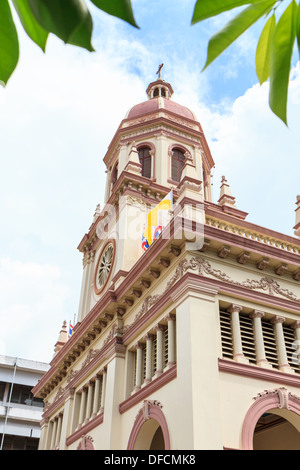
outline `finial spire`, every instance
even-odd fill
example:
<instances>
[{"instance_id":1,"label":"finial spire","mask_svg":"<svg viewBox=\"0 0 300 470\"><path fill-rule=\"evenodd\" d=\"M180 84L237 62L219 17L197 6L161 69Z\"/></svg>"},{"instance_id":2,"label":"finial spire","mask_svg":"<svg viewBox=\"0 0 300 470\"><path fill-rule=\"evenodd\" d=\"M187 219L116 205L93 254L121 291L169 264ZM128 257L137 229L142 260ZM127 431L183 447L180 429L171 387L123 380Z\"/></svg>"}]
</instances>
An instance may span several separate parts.
<instances>
[{"instance_id":1,"label":"finial spire","mask_svg":"<svg viewBox=\"0 0 300 470\"><path fill-rule=\"evenodd\" d=\"M300 195L297 195L296 205L297 207L295 211L295 224L294 228L295 232L294 233L296 237L300 238Z\"/></svg>"},{"instance_id":2,"label":"finial spire","mask_svg":"<svg viewBox=\"0 0 300 470\"><path fill-rule=\"evenodd\" d=\"M158 76L158 78L161 78L161 71L164 65L163 63L161 64L160 64L157 72L156 73Z\"/></svg>"},{"instance_id":3,"label":"finial spire","mask_svg":"<svg viewBox=\"0 0 300 470\"><path fill-rule=\"evenodd\" d=\"M59 352L67 341L68 337L67 327L67 323L68 322L64 321L62 327L60 331L58 340L55 345L54 349L55 355Z\"/></svg>"},{"instance_id":4,"label":"finial spire","mask_svg":"<svg viewBox=\"0 0 300 470\"><path fill-rule=\"evenodd\" d=\"M228 184L226 179L223 175L221 181L220 193L220 197L218 201L218 204L222 206L224 205L228 206L235 207L235 198L232 196L229 184Z\"/></svg>"}]
</instances>

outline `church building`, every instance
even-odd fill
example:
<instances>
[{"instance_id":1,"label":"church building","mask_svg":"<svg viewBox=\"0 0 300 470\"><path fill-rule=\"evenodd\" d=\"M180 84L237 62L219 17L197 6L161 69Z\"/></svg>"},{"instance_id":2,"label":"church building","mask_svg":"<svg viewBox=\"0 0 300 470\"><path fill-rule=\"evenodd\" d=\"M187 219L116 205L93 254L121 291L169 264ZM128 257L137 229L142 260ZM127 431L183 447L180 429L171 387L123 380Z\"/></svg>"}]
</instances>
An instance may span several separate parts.
<instances>
[{"instance_id":1,"label":"church building","mask_svg":"<svg viewBox=\"0 0 300 470\"><path fill-rule=\"evenodd\" d=\"M211 176L214 161L201 126L191 109L172 101L173 87L163 79L159 70L157 79L147 87L147 100L132 107L121 122L104 156L107 173L104 207L97 207L92 224L77 246L83 257L82 284L77 321L69 338L67 324L63 324L49 369L32 391L35 396L45 401L41 424L40 450L203 450L300 449L300 196L296 201L294 237L247 222L247 213L238 208L226 177L221 177L219 201L212 201Z\"/></svg>"}]
</instances>

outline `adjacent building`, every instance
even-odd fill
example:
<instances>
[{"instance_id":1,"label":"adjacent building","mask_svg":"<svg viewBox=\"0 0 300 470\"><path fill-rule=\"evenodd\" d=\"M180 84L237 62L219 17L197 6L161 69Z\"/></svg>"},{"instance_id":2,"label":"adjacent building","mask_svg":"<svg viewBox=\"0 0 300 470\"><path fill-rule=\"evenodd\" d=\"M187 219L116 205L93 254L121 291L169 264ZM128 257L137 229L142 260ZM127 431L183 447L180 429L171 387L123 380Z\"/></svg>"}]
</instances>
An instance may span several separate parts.
<instances>
[{"instance_id":1,"label":"adjacent building","mask_svg":"<svg viewBox=\"0 0 300 470\"><path fill-rule=\"evenodd\" d=\"M192 111L172 100L173 87L161 78L159 73L158 79L148 85L146 101L133 106L121 122L103 158L108 171L104 207L97 207L92 224L77 246L83 257L82 285L77 322L72 336L68 340L67 325L63 325L50 369L33 389L35 397L45 400L40 449L82 450L189 449L300 449L300 370L299 366L300 322L300 197L296 203L295 236L286 235L248 222L246 212L238 207L225 176L221 180L219 201L212 201L211 174L214 162L201 125ZM143 239L150 221L152 239Z\"/></svg>"},{"instance_id":2,"label":"adjacent building","mask_svg":"<svg viewBox=\"0 0 300 470\"><path fill-rule=\"evenodd\" d=\"M46 372L49 368L49 364L25 359L6 356L0 356L0 450L37 450L40 436L40 422L42 417L43 407L43 400L33 396L32 389Z\"/></svg>"}]
</instances>

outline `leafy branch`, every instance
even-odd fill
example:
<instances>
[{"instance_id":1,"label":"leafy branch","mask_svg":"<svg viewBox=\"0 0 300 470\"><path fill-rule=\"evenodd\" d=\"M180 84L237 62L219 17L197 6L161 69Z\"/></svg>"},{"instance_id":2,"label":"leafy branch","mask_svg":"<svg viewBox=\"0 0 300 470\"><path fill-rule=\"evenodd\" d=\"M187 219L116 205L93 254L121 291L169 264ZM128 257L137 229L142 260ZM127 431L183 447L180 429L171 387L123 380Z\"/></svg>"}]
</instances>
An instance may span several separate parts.
<instances>
[{"instance_id":1,"label":"leafy branch","mask_svg":"<svg viewBox=\"0 0 300 470\"><path fill-rule=\"evenodd\" d=\"M0 82L4 87L13 73L18 63L19 57L19 43L17 30L14 23L11 5L13 6L27 35L45 52L47 40L50 32L66 43L87 49L89 52L94 50L91 42L93 27L93 22L92 17L85 0L10 0L0 0ZM109 14L120 18L135 27L138 27L135 21L130 0L90 0L95 6Z\"/></svg>"},{"instance_id":2,"label":"leafy branch","mask_svg":"<svg viewBox=\"0 0 300 470\"><path fill-rule=\"evenodd\" d=\"M257 44L255 62L257 76L261 84L270 79L269 104L272 111L287 125L287 103L289 80L293 52L296 41L300 55L300 4L295 0L291 1L278 19L276 15L279 6L283 4L285 0L196 0L191 25L195 24L235 8L245 6L243 10L209 40L205 69L238 38L248 29L261 18L265 17L266 22L262 30ZM13 18L11 6L14 8L27 35L45 52L47 40L51 33L67 43L93 51L92 41L93 19L85 0L0 0L0 83L5 86L16 68L19 58L19 43L17 30ZM98 8L109 14L117 17L138 28L134 16L130 0L89 0Z\"/></svg>"},{"instance_id":3,"label":"leafy branch","mask_svg":"<svg viewBox=\"0 0 300 470\"><path fill-rule=\"evenodd\" d=\"M289 80L293 52L296 38L300 55L300 4L297 4L296 0L292 0L277 21L275 12L284 0L197 0L192 19L192 25L226 11L249 4L221 30L209 40L205 68L211 63L244 32L262 17L268 18L262 30L257 44L255 62L257 76L261 85L270 78L269 103L271 110L287 125L287 103Z\"/></svg>"}]
</instances>

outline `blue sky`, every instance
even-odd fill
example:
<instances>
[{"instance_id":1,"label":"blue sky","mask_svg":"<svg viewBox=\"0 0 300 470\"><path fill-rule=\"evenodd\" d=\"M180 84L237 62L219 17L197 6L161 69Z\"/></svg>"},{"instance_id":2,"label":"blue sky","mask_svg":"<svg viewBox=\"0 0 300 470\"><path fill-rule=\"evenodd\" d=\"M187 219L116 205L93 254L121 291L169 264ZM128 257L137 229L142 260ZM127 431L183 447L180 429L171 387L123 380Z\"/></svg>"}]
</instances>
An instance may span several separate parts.
<instances>
[{"instance_id":1,"label":"blue sky","mask_svg":"<svg viewBox=\"0 0 300 470\"><path fill-rule=\"evenodd\" d=\"M171 83L175 92L172 99L194 110L202 125L215 162L213 193L216 202L218 198L221 176L226 175L238 208L249 213L248 221L291 235L293 231L296 196L300 192L299 177L300 69L296 53L293 65L288 111L289 129L271 113L268 104L268 84L259 87L254 68L255 47L263 23L252 28L202 73L208 40L233 14L229 13L190 27L195 0L152 0L149 10L149 0L133 0L133 7L139 30L90 6L94 16L93 54L64 44L51 36L45 55L20 30L21 56L19 64L7 87L0 89L0 132L1 142L0 207L1 219L0 244L0 354L47 361L51 360L62 321L70 321L77 312L82 270L81 256L76 249L80 241L88 230L97 204L103 204L105 176L102 159L119 124L130 107L146 99L146 88L156 77L157 65L164 63L163 78Z\"/></svg>"}]
</instances>

